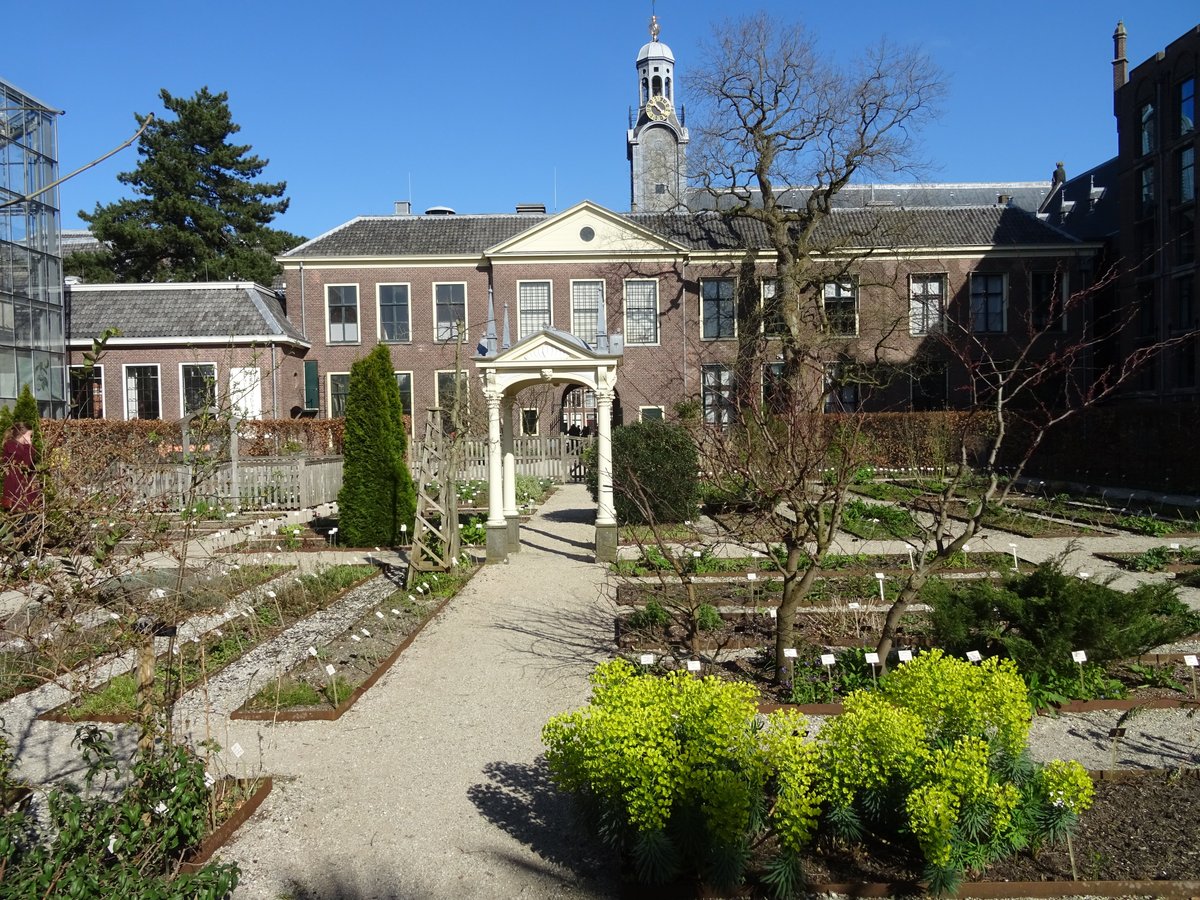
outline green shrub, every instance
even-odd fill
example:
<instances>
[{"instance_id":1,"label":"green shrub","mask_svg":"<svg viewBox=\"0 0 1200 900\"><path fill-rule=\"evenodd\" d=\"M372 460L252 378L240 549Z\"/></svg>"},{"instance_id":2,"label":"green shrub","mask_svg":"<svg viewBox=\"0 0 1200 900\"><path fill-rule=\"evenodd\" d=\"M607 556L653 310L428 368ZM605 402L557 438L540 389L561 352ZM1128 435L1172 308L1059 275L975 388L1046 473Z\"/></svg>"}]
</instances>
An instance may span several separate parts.
<instances>
[{"instance_id":1,"label":"green shrub","mask_svg":"<svg viewBox=\"0 0 1200 900\"><path fill-rule=\"evenodd\" d=\"M1075 672L1070 652L1083 649L1091 661L1102 662L1141 655L1155 646L1200 631L1200 616L1178 599L1171 584L1143 585L1126 594L1099 581L1080 579L1063 573L1058 564L1048 562L1029 574L1012 576L1000 587L986 581L964 583L936 582L923 594L932 607L931 620L937 642L951 653L960 654L973 649L988 655L1002 654L1014 660L1023 675Z\"/></svg>"},{"instance_id":2,"label":"green shrub","mask_svg":"<svg viewBox=\"0 0 1200 900\"><path fill-rule=\"evenodd\" d=\"M1141 535L1161 537L1171 533L1174 529L1170 523L1149 515L1118 516L1117 524L1121 527Z\"/></svg>"},{"instance_id":3,"label":"green shrub","mask_svg":"<svg viewBox=\"0 0 1200 900\"><path fill-rule=\"evenodd\" d=\"M666 627L670 622L670 616L666 609L656 600L651 599L640 609L634 611L627 619L627 623L630 628L636 630L647 630Z\"/></svg>"},{"instance_id":4,"label":"green shrub","mask_svg":"<svg viewBox=\"0 0 1200 900\"><path fill-rule=\"evenodd\" d=\"M704 602L696 609L695 618L697 629L701 631L715 631L720 630L723 625L723 620L717 608L710 604Z\"/></svg>"},{"instance_id":5,"label":"green shrub","mask_svg":"<svg viewBox=\"0 0 1200 900\"><path fill-rule=\"evenodd\" d=\"M355 362L351 368L345 412L343 486L338 496L339 512L339 540L349 546L395 545L400 539L402 523L411 531L415 515L416 495L406 460L406 429L399 390L396 383L389 348L379 344L366 357Z\"/></svg>"},{"instance_id":6,"label":"green shrub","mask_svg":"<svg viewBox=\"0 0 1200 900\"><path fill-rule=\"evenodd\" d=\"M661 421L649 420L614 429L612 440L614 503L617 520L622 524L679 523L695 517L699 498L698 454L692 438L682 426ZM598 497L598 455L593 444L584 453L585 477L594 501Z\"/></svg>"}]
</instances>

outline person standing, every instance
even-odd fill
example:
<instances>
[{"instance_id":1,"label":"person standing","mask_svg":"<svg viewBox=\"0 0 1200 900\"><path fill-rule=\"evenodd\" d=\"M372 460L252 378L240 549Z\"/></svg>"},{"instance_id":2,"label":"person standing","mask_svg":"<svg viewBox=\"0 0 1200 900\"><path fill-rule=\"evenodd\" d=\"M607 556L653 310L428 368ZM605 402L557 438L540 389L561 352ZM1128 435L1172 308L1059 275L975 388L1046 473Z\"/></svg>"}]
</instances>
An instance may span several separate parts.
<instances>
[{"instance_id":1,"label":"person standing","mask_svg":"<svg viewBox=\"0 0 1200 900\"><path fill-rule=\"evenodd\" d=\"M23 551L35 543L32 528L37 510L41 503L41 492L37 474L32 430L25 422L15 422L6 433L2 450L3 487L2 506L17 532L17 541Z\"/></svg>"}]
</instances>

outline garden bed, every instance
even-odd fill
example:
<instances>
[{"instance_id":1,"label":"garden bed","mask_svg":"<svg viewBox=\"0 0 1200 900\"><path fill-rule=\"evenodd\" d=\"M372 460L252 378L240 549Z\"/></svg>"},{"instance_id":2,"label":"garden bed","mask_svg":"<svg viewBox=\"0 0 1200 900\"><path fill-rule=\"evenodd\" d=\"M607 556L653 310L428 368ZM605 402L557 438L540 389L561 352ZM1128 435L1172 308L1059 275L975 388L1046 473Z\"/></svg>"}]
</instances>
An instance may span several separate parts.
<instances>
[{"instance_id":1,"label":"garden bed","mask_svg":"<svg viewBox=\"0 0 1200 900\"><path fill-rule=\"evenodd\" d=\"M338 720L387 671L427 625L432 622L476 571L478 567L460 567L437 577L426 575L416 593L398 591L368 611L339 636L320 648L314 647L301 663L266 686L232 714L231 718L264 721Z\"/></svg>"},{"instance_id":2,"label":"garden bed","mask_svg":"<svg viewBox=\"0 0 1200 900\"><path fill-rule=\"evenodd\" d=\"M331 605L346 593L377 574L374 566L334 566L314 575L276 584L277 590L264 590L251 606L221 625L188 640L171 638L170 650L157 658L155 669L155 704L159 709L201 684L252 649L313 612ZM41 719L69 723L84 721L119 723L131 721L135 717L137 700L136 671L131 670L81 694L72 700L43 714Z\"/></svg>"},{"instance_id":3,"label":"garden bed","mask_svg":"<svg viewBox=\"0 0 1200 900\"><path fill-rule=\"evenodd\" d=\"M199 871L233 836L236 832L260 807L273 788L273 780L267 776L248 780L228 778L216 782L211 790L210 801L217 806L217 825L203 841L198 849L180 865L181 873L191 873Z\"/></svg>"}]
</instances>

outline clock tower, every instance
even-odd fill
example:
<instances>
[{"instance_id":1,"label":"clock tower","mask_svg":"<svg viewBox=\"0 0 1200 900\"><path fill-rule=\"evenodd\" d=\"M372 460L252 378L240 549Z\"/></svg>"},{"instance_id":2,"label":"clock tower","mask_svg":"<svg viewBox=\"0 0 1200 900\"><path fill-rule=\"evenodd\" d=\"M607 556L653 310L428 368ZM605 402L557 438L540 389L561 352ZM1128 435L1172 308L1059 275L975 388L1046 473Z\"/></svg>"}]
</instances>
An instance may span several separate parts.
<instances>
[{"instance_id":1,"label":"clock tower","mask_svg":"<svg viewBox=\"0 0 1200 900\"><path fill-rule=\"evenodd\" d=\"M639 99L636 119L627 134L627 155L631 168L631 212L665 212L686 210L686 146L690 137L675 109L675 61L671 49L659 40L660 27L655 15L650 20L650 41L641 47L636 60Z\"/></svg>"}]
</instances>

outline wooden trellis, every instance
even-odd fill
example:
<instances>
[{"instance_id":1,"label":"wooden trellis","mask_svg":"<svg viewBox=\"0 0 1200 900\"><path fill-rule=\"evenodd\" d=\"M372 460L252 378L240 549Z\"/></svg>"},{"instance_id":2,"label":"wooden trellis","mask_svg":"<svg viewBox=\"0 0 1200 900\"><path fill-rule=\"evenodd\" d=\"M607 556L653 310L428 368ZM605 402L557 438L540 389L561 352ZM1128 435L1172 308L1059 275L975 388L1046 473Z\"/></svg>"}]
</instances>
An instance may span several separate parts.
<instances>
[{"instance_id":1,"label":"wooden trellis","mask_svg":"<svg viewBox=\"0 0 1200 900\"><path fill-rule=\"evenodd\" d=\"M421 573L450 571L461 550L458 523L457 472L456 448L453 440L448 440L443 428L443 411L436 407L429 409L425 432L414 477L417 491L417 503L413 537L406 580L410 586Z\"/></svg>"}]
</instances>

